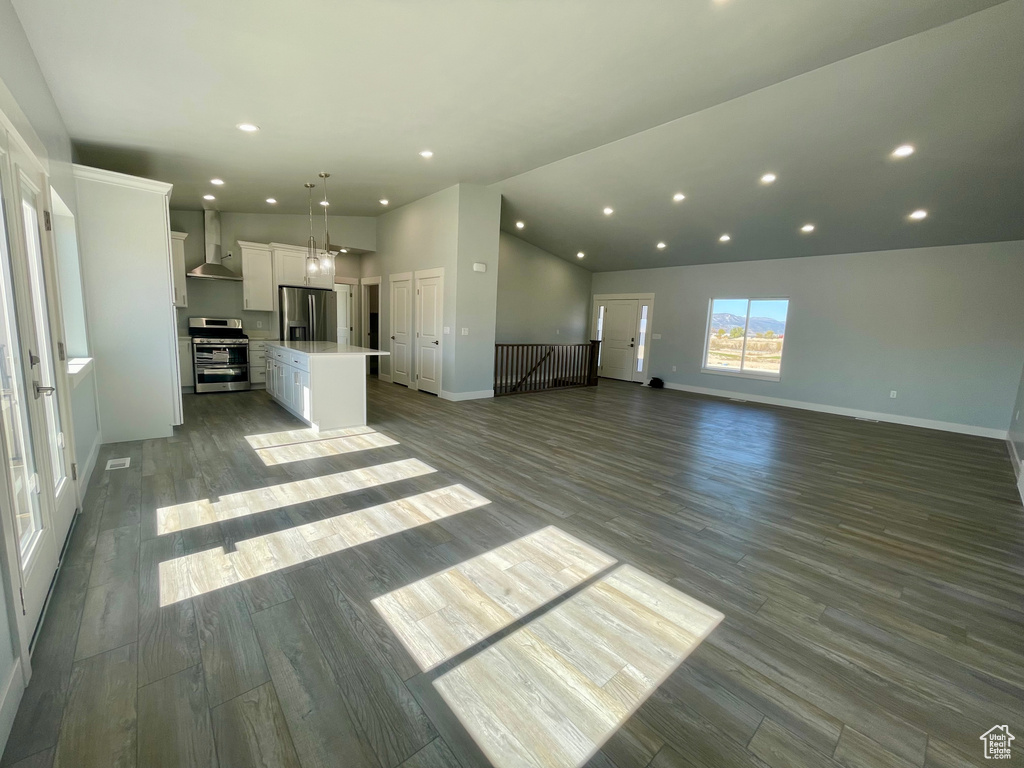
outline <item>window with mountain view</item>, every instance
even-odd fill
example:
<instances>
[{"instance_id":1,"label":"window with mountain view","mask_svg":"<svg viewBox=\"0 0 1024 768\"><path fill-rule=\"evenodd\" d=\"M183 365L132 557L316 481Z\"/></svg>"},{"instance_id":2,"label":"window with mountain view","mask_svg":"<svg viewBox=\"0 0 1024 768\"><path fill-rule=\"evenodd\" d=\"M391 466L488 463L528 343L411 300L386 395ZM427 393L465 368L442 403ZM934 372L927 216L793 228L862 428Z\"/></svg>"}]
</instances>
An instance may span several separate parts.
<instances>
[{"instance_id":1,"label":"window with mountain view","mask_svg":"<svg viewBox=\"0 0 1024 768\"><path fill-rule=\"evenodd\" d=\"M713 299L709 304L708 335L703 370L710 372L734 373L778 379L780 375L788 309L788 299Z\"/></svg>"}]
</instances>

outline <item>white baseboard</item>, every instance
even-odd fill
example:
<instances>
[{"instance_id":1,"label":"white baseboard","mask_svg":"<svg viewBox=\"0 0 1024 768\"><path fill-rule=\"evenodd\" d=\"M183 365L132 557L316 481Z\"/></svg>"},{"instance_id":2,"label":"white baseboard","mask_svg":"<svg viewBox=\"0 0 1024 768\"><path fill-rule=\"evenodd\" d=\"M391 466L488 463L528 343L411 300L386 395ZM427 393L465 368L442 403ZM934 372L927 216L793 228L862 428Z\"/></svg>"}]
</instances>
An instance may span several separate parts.
<instances>
[{"instance_id":1,"label":"white baseboard","mask_svg":"<svg viewBox=\"0 0 1024 768\"><path fill-rule=\"evenodd\" d=\"M378 379L383 382L388 383L392 383L392 379L390 374L378 373Z\"/></svg>"},{"instance_id":2,"label":"white baseboard","mask_svg":"<svg viewBox=\"0 0 1024 768\"><path fill-rule=\"evenodd\" d=\"M102 434L98 433L96 439L87 459L80 469L78 481L79 485L80 498L84 499L87 488L95 467L102 442Z\"/></svg>"},{"instance_id":3,"label":"white baseboard","mask_svg":"<svg viewBox=\"0 0 1024 768\"><path fill-rule=\"evenodd\" d=\"M471 400L492 398L494 395L493 389L477 391L454 393L441 390L439 398L451 401L462 401Z\"/></svg>"},{"instance_id":4,"label":"white baseboard","mask_svg":"<svg viewBox=\"0 0 1024 768\"><path fill-rule=\"evenodd\" d=\"M1012 440L1007 439L1008 450L1010 455L1016 477L1020 479L1024 478L1024 460L1017 452L1015 444Z\"/></svg>"},{"instance_id":5,"label":"white baseboard","mask_svg":"<svg viewBox=\"0 0 1024 768\"><path fill-rule=\"evenodd\" d=\"M725 398L733 398L747 401L851 417L957 433L1006 440L1008 431L955 423L910 417L893 414L868 411L738 392L691 386L665 382L665 388Z\"/></svg>"},{"instance_id":6,"label":"white baseboard","mask_svg":"<svg viewBox=\"0 0 1024 768\"><path fill-rule=\"evenodd\" d=\"M25 689L25 685L20 658L14 658L11 668L0 692L0 752L5 748L19 706Z\"/></svg>"}]
</instances>

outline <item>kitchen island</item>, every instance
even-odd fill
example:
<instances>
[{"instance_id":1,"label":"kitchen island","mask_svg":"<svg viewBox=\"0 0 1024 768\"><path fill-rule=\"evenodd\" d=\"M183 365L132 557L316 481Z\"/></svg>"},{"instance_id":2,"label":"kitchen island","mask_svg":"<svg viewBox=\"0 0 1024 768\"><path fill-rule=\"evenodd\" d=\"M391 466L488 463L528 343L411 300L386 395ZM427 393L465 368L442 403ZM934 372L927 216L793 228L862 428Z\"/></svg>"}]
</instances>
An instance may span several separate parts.
<instances>
[{"instance_id":1,"label":"kitchen island","mask_svg":"<svg viewBox=\"0 0 1024 768\"><path fill-rule=\"evenodd\" d=\"M366 425L366 358L370 356L385 356L390 354L384 351L323 341L267 341L266 346L267 392L282 406L317 430L327 430L348 427Z\"/></svg>"}]
</instances>

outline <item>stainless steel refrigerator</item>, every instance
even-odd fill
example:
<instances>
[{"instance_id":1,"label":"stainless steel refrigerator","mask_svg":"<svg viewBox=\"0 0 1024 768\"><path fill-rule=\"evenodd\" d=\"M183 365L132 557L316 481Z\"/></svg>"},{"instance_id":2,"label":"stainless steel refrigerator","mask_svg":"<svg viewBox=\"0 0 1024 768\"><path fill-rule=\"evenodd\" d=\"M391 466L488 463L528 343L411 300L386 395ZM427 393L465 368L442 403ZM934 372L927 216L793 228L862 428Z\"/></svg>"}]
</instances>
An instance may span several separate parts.
<instances>
[{"instance_id":1,"label":"stainless steel refrigerator","mask_svg":"<svg viewBox=\"0 0 1024 768\"><path fill-rule=\"evenodd\" d=\"M337 314L336 295L333 290L281 286L279 290L280 338L285 341L337 341Z\"/></svg>"}]
</instances>

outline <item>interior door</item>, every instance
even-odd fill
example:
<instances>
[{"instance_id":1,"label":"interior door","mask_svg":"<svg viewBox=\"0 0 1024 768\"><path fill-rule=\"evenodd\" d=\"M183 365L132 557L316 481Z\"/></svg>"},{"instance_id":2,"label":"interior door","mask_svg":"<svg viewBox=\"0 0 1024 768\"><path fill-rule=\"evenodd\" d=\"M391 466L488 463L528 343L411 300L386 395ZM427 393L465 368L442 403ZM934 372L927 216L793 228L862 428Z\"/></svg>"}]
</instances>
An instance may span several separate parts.
<instances>
[{"instance_id":1,"label":"interior door","mask_svg":"<svg viewBox=\"0 0 1024 768\"><path fill-rule=\"evenodd\" d=\"M442 303L442 277L438 275L424 277L416 276L416 301L417 385L419 390L438 395L441 387L442 335L443 310Z\"/></svg>"},{"instance_id":2,"label":"interior door","mask_svg":"<svg viewBox=\"0 0 1024 768\"><path fill-rule=\"evenodd\" d=\"M337 284L335 288L337 308L337 344L342 345L352 345L352 298L352 286L345 284Z\"/></svg>"},{"instance_id":3,"label":"interior door","mask_svg":"<svg viewBox=\"0 0 1024 768\"><path fill-rule=\"evenodd\" d=\"M55 487L59 487L66 501L72 483L67 479L68 455L53 426L59 430L59 413L52 394L37 393L36 387L54 386L52 355L47 354L49 345L41 345L36 338L40 310L47 317L46 295L44 290L41 307L33 300L32 255L28 251L25 223L28 212L22 205L22 187L17 178L21 170L0 147L0 173L3 193L0 199L0 405L2 416L2 449L9 499L0 504L11 517L17 553L17 576L23 620L18 627L25 647L38 623L58 560L58 548L54 527ZM29 233L39 249L39 230L34 225ZM38 192L38 188L25 185L26 189ZM30 208L37 212L34 201Z\"/></svg>"},{"instance_id":4,"label":"interior door","mask_svg":"<svg viewBox=\"0 0 1024 768\"><path fill-rule=\"evenodd\" d=\"M412 296L411 276L391 278L390 316L391 338L391 357L392 381L409 387L410 377L411 347L410 343L412 312L411 300Z\"/></svg>"},{"instance_id":5,"label":"interior door","mask_svg":"<svg viewBox=\"0 0 1024 768\"><path fill-rule=\"evenodd\" d=\"M632 381L635 361L637 337L637 320L639 301L635 299L617 299L603 302L603 316L601 326L601 351L599 375L608 378Z\"/></svg>"}]
</instances>

